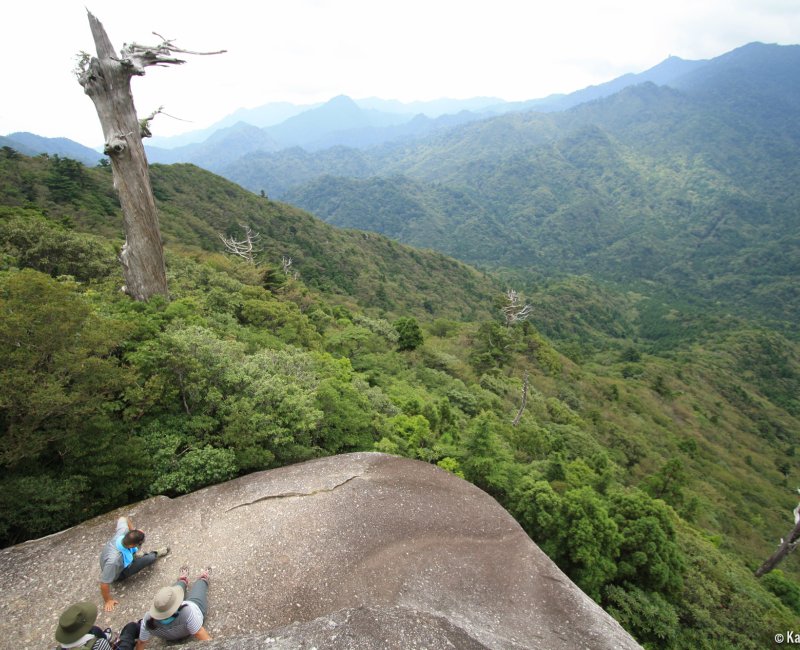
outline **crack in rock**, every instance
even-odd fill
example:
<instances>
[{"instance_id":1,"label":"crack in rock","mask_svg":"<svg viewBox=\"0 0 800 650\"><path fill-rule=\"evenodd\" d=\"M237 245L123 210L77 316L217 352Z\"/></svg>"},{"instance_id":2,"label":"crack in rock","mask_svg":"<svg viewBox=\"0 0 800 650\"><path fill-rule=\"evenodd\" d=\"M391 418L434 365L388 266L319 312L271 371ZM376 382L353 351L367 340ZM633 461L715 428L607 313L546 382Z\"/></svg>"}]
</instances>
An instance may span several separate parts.
<instances>
[{"instance_id":1,"label":"crack in rock","mask_svg":"<svg viewBox=\"0 0 800 650\"><path fill-rule=\"evenodd\" d=\"M358 478L361 478L361 475L354 475L339 483L329 488L322 488L309 492L290 492L264 496L258 498L252 501L235 505L225 511L226 513L239 508L250 506L263 501L275 499L281 499L293 497L303 497L314 496L321 493L331 492Z\"/></svg>"}]
</instances>

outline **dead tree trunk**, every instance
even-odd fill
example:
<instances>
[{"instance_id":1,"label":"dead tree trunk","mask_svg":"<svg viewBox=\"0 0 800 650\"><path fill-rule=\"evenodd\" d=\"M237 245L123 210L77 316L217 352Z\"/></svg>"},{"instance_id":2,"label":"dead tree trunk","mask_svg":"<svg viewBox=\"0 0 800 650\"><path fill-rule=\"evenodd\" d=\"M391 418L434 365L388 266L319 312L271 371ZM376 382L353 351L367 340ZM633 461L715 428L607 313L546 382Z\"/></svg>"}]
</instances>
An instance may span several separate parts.
<instances>
[{"instance_id":1,"label":"dead tree trunk","mask_svg":"<svg viewBox=\"0 0 800 650\"><path fill-rule=\"evenodd\" d=\"M528 384L529 376L526 370L524 377L522 392L521 404L519 409L512 423L513 426L517 426L520 422L527 402L528 388Z\"/></svg>"},{"instance_id":2,"label":"dead tree trunk","mask_svg":"<svg viewBox=\"0 0 800 650\"><path fill-rule=\"evenodd\" d=\"M102 126L105 143L104 151L111 160L114 182L122 208L126 241L119 256L125 280L125 291L137 300L147 300L157 294L167 296L168 291L163 250L155 201L150 182L148 167L130 86L131 76L144 74L129 60L117 56L102 24L89 12L88 17L97 52L97 58L92 58L79 80L94 103Z\"/></svg>"},{"instance_id":3,"label":"dead tree trunk","mask_svg":"<svg viewBox=\"0 0 800 650\"><path fill-rule=\"evenodd\" d=\"M755 572L755 577L760 577L770 572L788 555L795 550L800 541L800 505L794 510L795 526L786 537L782 539L778 548Z\"/></svg>"},{"instance_id":4,"label":"dead tree trunk","mask_svg":"<svg viewBox=\"0 0 800 650\"><path fill-rule=\"evenodd\" d=\"M175 52L187 52L174 47L168 40L155 47L147 47L134 44L127 45L117 56L101 22L88 12L88 17L97 52L97 58L86 55L79 65L78 78L86 93L93 100L102 126L105 142L104 150L111 160L114 182L122 208L126 240L120 255L126 285L124 290L137 300L147 300L154 295L168 295L164 256L157 211L150 181L147 161L142 141L142 130L148 126L137 119L130 84L131 77L144 75L146 66L185 63L169 55Z\"/></svg>"}]
</instances>

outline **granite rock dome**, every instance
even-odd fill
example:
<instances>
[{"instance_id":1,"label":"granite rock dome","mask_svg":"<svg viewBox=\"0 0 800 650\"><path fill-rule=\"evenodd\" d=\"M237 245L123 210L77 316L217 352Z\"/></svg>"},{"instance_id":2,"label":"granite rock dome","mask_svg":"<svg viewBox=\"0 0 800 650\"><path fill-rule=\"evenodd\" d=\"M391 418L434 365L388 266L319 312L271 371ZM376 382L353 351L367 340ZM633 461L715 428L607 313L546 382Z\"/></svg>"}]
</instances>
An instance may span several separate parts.
<instances>
[{"instance_id":1,"label":"granite rock dome","mask_svg":"<svg viewBox=\"0 0 800 650\"><path fill-rule=\"evenodd\" d=\"M497 502L480 489L430 464L374 453L359 453L325 458L250 475L174 499L156 497L94 519L57 534L0 550L0 647L54 647L53 634L60 611L73 602L89 599L100 605L98 557L104 543L113 533L116 517L126 515L147 532L145 550L169 543L172 553L130 579L111 588L120 603L112 614L101 612L97 624L117 629L143 615L159 588L175 580L180 564L189 563L193 576L208 563L214 567L206 626L214 641L185 645L209 650L243 648L419 648L576 650L631 649L640 647L629 634L565 576Z\"/></svg>"}]
</instances>

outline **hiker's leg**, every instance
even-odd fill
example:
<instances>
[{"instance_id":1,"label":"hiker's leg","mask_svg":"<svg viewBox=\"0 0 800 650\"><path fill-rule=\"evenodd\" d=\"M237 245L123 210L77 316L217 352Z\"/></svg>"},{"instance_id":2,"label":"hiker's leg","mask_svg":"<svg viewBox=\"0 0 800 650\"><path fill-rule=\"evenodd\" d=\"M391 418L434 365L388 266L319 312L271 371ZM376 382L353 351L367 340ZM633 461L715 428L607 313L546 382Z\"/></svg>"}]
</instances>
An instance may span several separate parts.
<instances>
[{"instance_id":1,"label":"hiker's leg","mask_svg":"<svg viewBox=\"0 0 800 650\"><path fill-rule=\"evenodd\" d=\"M134 558L131 564L122 571L117 579L119 581L127 578L155 562L158 556L156 552L152 551L138 558Z\"/></svg>"},{"instance_id":2,"label":"hiker's leg","mask_svg":"<svg viewBox=\"0 0 800 650\"><path fill-rule=\"evenodd\" d=\"M205 620L208 608L208 582L202 578L195 581L195 582L186 600L195 603L199 608Z\"/></svg>"},{"instance_id":3,"label":"hiker's leg","mask_svg":"<svg viewBox=\"0 0 800 650\"><path fill-rule=\"evenodd\" d=\"M119 643L116 650L133 650L138 639L140 623L138 622L130 622L125 625L121 631Z\"/></svg>"}]
</instances>

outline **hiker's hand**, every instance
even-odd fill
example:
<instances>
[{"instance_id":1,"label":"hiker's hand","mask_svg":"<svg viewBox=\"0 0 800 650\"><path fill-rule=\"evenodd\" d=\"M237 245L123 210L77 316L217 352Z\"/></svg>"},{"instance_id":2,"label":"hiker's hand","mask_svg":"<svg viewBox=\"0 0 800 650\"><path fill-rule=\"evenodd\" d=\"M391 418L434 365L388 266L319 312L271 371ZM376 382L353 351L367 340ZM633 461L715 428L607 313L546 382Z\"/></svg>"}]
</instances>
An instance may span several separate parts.
<instances>
[{"instance_id":1,"label":"hiker's hand","mask_svg":"<svg viewBox=\"0 0 800 650\"><path fill-rule=\"evenodd\" d=\"M112 600L106 600L104 606L104 611L108 612L112 612L117 604L119 603L119 601L111 599Z\"/></svg>"}]
</instances>

